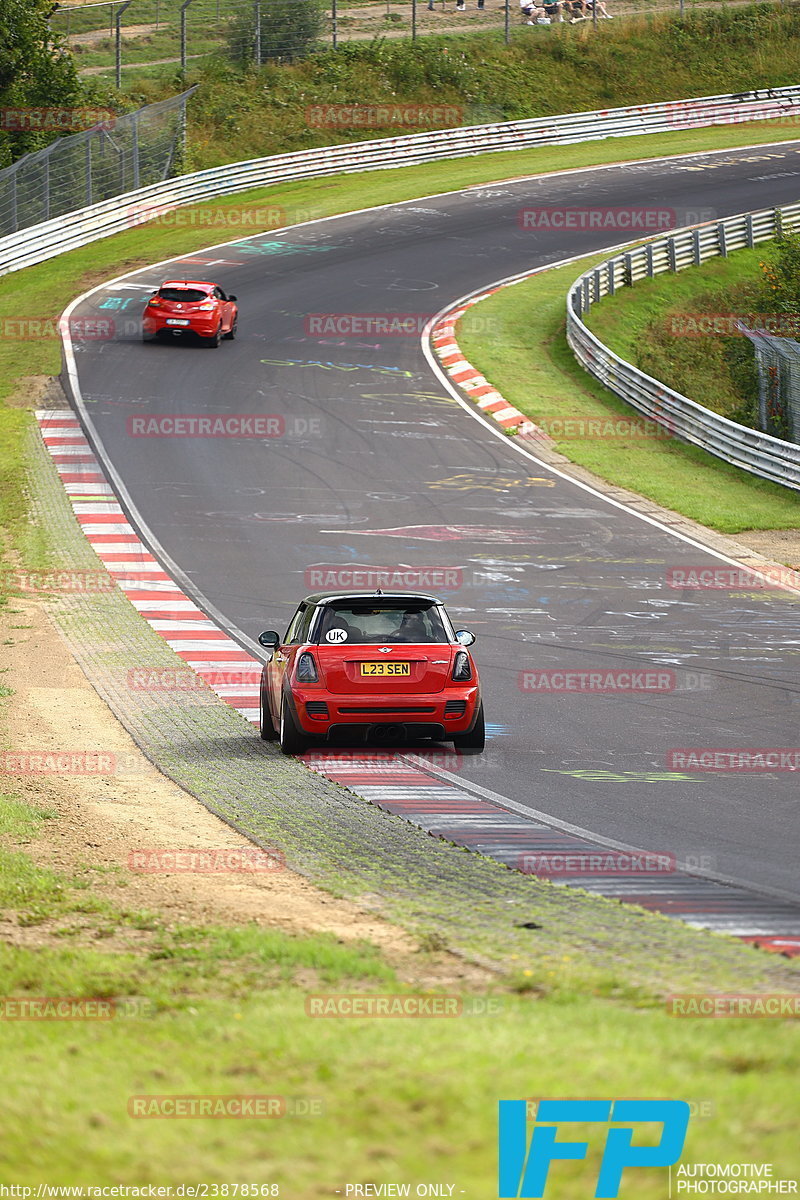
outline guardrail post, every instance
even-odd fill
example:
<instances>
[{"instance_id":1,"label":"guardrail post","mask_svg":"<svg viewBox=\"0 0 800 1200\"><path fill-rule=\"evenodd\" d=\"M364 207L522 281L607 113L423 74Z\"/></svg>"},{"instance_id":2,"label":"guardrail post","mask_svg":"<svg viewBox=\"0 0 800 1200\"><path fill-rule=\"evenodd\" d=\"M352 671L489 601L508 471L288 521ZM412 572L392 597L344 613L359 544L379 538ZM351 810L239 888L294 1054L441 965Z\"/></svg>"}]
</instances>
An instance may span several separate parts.
<instances>
[{"instance_id":1,"label":"guardrail post","mask_svg":"<svg viewBox=\"0 0 800 1200\"><path fill-rule=\"evenodd\" d=\"M780 238L784 235L784 229L783 214L781 209L776 208L774 211L775 237Z\"/></svg>"},{"instance_id":2,"label":"guardrail post","mask_svg":"<svg viewBox=\"0 0 800 1200\"><path fill-rule=\"evenodd\" d=\"M590 280L588 277L583 280L583 312L589 312L591 308L592 302L590 287Z\"/></svg>"},{"instance_id":3,"label":"guardrail post","mask_svg":"<svg viewBox=\"0 0 800 1200\"><path fill-rule=\"evenodd\" d=\"M615 295L615 274L616 260L612 259L607 263L607 289L608 295L613 296Z\"/></svg>"},{"instance_id":4,"label":"guardrail post","mask_svg":"<svg viewBox=\"0 0 800 1200\"><path fill-rule=\"evenodd\" d=\"M255 34L254 53L257 66L261 66L262 45L261 44L261 5L260 0L255 0L254 12L255 20ZM335 35L334 37L334 47L335 45Z\"/></svg>"},{"instance_id":5,"label":"guardrail post","mask_svg":"<svg viewBox=\"0 0 800 1200\"><path fill-rule=\"evenodd\" d=\"M669 269L671 273L677 273L677 256L676 243L674 237L670 237L667 242Z\"/></svg>"},{"instance_id":6,"label":"guardrail post","mask_svg":"<svg viewBox=\"0 0 800 1200\"><path fill-rule=\"evenodd\" d=\"M50 218L50 157L49 153L45 155L43 165L44 169L43 180L44 204L44 221Z\"/></svg>"},{"instance_id":7,"label":"guardrail post","mask_svg":"<svg viewBox=\"0 0 800 1200\"><path fill-rule=\"evenodd\" d=\"M700 238L700 230L694 230L692 238L693 248L693 259L694 265L700 265L702 262L702 258Z\"/></svg>"},{"instance_id":8,"label":"guardrail post","mask_svg":"<svg viewBox=\"0 0 800 1200\"><path fill-rule=\"evenodd\" d=\"M752 214L747 214L745 223L746 243L748 248L754 248L754 242L753 219Z\"/></svg>"},{"instance_id":9,"label":"guardrail post","mask_svg":"<svg viewBox=\"0 0 800 1200\"><path fill-rule=\"evenodd\" d=\"M723 257L727 257L727 231L724 222L719 222L717 226L718 244L720 255Z\"/></svg>"},{"instance_id":10,"label":"guardrail post","mask_svg":"<svg viewBox=\"0 0 800 1200\"><path fill-rule=\"evenodd\" d=\"M124 0L115 15L115 69L116 85L117 89L121 89L121 21L122 15L134 0Z\"/></svg>"},{"instance_id":11,"label":"guardrail post","mask_svg":"<svg viewBox=\"0 0 800 1200\"><path fill-rule=\"evenodd\" d=\"M654 278L654 273L653 248L652 243L648 243L646 247L646 273L649 278Z\"/></svg>"}]
</instances>

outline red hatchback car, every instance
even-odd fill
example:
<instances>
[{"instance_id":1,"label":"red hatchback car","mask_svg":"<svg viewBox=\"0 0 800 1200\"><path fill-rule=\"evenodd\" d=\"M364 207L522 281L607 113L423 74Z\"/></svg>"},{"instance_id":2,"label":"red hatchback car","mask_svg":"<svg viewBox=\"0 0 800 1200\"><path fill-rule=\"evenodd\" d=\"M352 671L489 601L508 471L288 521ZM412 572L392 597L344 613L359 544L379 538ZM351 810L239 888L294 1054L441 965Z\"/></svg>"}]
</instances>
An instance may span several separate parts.
<instances>
[{"instance_id":1,"label":"red hatchback car","mask_svg":"<svg viewBox=\"0 0 800 1200\"><path fill-rule=\"evenodd\" d=\"M310 594L300 604L283 639L274 630L263 633L257 640L272 653L262 669L260 693L260 732L263 740L278 739L284 754L300 754L313 739L385 742L422 738L452 741L459 750L474 754L485 748L484 716L476 667L468 648L476 639L468 630L455 631L441 601L427 594L376 593Z\"/></svg>"},{"instance_id":2,"label":"red hatchback car","mask_svg":"<svg viewBox=\"0 0 800 1200\"><path fill-rule=\"evenodd\" d=\"M233 339L236 334L238 315L237 296L228 295L217 285L210 282L179 280L165 281L149 300L144 311L142 332L143 340L149 341L167 334L175 336L191 333L200 336L209 347L217 348L222 338Z\"/></svg>"}]
</instances>

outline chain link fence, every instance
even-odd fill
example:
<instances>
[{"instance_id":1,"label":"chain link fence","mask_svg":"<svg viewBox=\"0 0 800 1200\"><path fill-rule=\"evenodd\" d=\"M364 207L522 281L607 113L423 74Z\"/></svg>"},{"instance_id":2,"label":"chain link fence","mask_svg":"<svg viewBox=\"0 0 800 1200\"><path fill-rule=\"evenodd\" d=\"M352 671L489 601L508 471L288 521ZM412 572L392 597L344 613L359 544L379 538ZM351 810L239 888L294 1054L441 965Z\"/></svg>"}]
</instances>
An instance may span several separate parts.
<instances>
[{"instance_id":1,"label":"chain link fence","mask_svg":"<svg viewBox=\"0 0 800 1200\"><path fill-rule=\"evenodd\" d=\"M737 328L753 345L758 373L759 393L759 425L761 430L775 437L794 442L800 442L800 342L749 328L742 322L737 322Z\"/></svg>"},{"instance_id":2,"label":"chain link fence","mask_svg":"<svg viewBox=\"0 0 800 1200\"><path fill-rule=\"evenodd\" d=\"M177 172L185 135L187 98L196 90L192 88L179 95L122 116L113 116L92 128L54 141L42 150L25 156L0 172L0 237L144 186L162 181Z\"/></svg>"},{"instance_id":3,"label":"chain link fence","mask_svg":"<svg viewBox=\"0 0 800 1200\"><path fill-rule=\"evenodd\" d=\"M220 50L251 61L286 60L296 56L300 44L312 48L336 47L347 41L370 41L378 37L414 39L424 35L493 32L509 41L514 37L547 38L570 23L589 33L609 19L685 13L695 9L722 7L707 0L417 0L104 0L88 4L62 4L51 17L51 29L64 38L84 75L114 72L118 88L125 72L156 75L185 68L188 63Z\"/></svg>"}]
</instances>

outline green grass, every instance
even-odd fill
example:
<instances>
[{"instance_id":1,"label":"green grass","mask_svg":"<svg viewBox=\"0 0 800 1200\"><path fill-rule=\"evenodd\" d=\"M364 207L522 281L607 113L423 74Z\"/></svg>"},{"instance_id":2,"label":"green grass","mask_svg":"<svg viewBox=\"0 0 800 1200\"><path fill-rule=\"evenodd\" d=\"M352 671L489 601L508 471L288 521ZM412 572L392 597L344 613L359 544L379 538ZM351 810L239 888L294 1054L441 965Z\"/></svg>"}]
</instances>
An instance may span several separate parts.
<instances>
[{"instance_id":1,"label":"green grass","mask_svg":"<svg viewBox=\"0 0 800 1200\"><path fill-rule=\"evenodd\" d=\"M610 482L631 490L722 533L754 529L793 528L800 525L800 501L791 491L751 477L692 446L658 435L638 414L580 369L566 343L564 311L566 290L581 271L606 257L595 256L578 263L536 276L499 292L481 304L475 315L493 324L491 342L466 327L457 334L466 357L509 401L546 430L554 430L556 450ZM631 353L645 320L639 312L640 326L625 332L626 343ZM601 317L605 303L613 311L616 300L599 304L594 311ZM603 335L596 321L595 331Z\"/></svg>"},{"instance_id":2,"label":"green grass","mask_svg":"<svg viewBox=\"0 0 800 1200\"><path fill-rule=\"evenodd\" d=\"M6 918L15 911L14 891L60 889L58 918L79 917L84 940L29 948L0 944L0 998L70 997L113 1001L116 1016L107 1021L0 1021L4 1076L0 1115L4 1131L0 1177L22 1184L44 1178L64 1183L277 1182L290 1197L316 1197L353 1180L450 1180L471 1200L493 1194L497 1099L564 1095L680 1097L700 1109L691 1126L685 1157L707 1161L730 1156L730 1129L737 1129L736 1159L768 1159L788 1172L796 1140L784 1106L800 1064L797 1027L786 1026L777 1040L771 1021L687 1021L669 1017L646 987L629 982L629 994L608 998L579 992L580 965L568 954L541 964L535 951L488 991L433 989L462 1002L463 1016L417 1019L321 1018L306 1016L306 997L333 994L406 995L426 989L404 984L379 952L367 943L345 944L328 935L292 936L264 927L185 927L119 910L112 931L97 923L114 910L107 902L88 909L73 878L39 868L17 852L8 859L0 912ZM132 1120L127 1109L132 1095L235 1095L296 1097L312 1105L318 1115L289 1115L276 1121ZM598 1165L599 1146L594 1145L587 1166L561 1169L550 1195L580 1196ZM0 828L29 836L49 815L0 802ZM663 1174L649 1171L633 1178L621 1195L654 1200L663 1195ZM85 943L126 929L142 930L129 950ZM682 966L675 962L676 991L681 989Z\"/></svg>"},{"instance_id":3,"label":"green grass","mask_svg":"<svg viewBox=\"0 0 800 1200\"><path fill-rule=\"evenodd\" d=\"M742 251L675 274L640 281L632 288L623 289L606 304L594 306L587 322L594 332L619 355L690 398L732 420L758 428L758 387L754 353L747 340L716 335L688 337L681 333L698 314L738 314L740 318L762 311L760 262L773 256L775 243L766 243L755 249Z\"/></svg>"}]
</instances>

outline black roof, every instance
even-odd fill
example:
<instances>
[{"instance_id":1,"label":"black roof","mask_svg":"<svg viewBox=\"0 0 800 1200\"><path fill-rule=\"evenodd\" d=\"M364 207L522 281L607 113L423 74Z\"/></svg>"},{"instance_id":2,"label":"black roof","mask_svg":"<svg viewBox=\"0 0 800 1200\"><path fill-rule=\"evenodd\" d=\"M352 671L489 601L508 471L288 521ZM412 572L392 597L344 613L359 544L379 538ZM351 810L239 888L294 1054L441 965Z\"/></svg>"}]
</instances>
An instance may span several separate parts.
<instances>
[{"instance_id":1,"label":"black roof","mask_svg":"<svg viewBox=\"0 0 800 1200\"><path fill-rule=\"evenodd\" d=\"M332 593L324 592L311 594L304 597L302 603L324 606L334 602L343 600L372 601L421 601L427 603L442 604L443 602L438 597L424 593L381 592L369 591Z\"/></svg>"}]
</instances>

